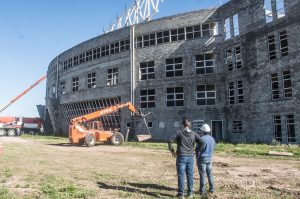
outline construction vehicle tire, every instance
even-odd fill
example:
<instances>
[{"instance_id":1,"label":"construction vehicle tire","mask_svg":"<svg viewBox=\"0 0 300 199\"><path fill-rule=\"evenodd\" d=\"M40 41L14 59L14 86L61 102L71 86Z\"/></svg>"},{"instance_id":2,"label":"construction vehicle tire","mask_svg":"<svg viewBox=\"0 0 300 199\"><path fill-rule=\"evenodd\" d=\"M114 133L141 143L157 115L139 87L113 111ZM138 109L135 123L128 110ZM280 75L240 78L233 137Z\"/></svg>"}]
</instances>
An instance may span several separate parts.
<instances>
[{"instance_id":1,"label":"construction vehicle tire","mask_svg":"<svg viewBox=\"0 0 300 199\"><path fill-rule=\"evenodd\" d=\"M10 136L16 136L16 132L15 129L10 129L7 131L7 135Z\"/></svg>"},{"instance_id":2,"label":"construction vehicle tire","mask_svg":"<svg viewBox=\"0 0 300 199\"><path fill-rule=\"evenodd\" d=\"M110 140L112 145L117 145L115 146L123 144L124 140L124 137L121 133L117 132L118 133L114 133L111 137Z\"/></svg>"},{"instance_id":3,"label":"construction vehicle tire","mask_svg":"<svg viewBox=\"0 0 300 199\"><path fill-rule=\"evenodd\" d=\"M87 134L85 138L85 139L84 143L89 147L91 147L95 145L95 138L93 134Z\"/></svg>"},{"instance_id":4,"label":"construction vehicle tire","mask_svg":"<svg viewBox=\"0 0 300 199\"><path fill-rule=\"evenodd\" d=\"M85 139L83 138L79 140L78 145L83 146L85 143Z\"/></svg>"},{"instance_id":5,"label":"construction vehicle tire","mask_svg":"<svg viewBox=\"0 0 300 199\"><path fill-rule=\"evenodd\" d=\"M4 129L0 129L0 136L5 136L6 134L6 130Z\"/></svg>"}]
</instances>

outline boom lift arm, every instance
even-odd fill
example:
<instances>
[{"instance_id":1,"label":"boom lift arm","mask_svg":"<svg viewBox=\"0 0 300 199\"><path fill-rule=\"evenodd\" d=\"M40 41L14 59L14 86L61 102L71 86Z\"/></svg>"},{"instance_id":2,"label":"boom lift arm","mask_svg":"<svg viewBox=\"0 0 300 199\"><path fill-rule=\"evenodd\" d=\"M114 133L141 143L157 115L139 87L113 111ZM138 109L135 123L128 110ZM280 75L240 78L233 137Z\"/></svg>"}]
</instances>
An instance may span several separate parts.
<instances>
[{"instance_id":1,"label":"boom lift arm","mask_svg":"<svg viewBox=\"0 0 300 199\"><path fill-rule=\"evenodd\" d=\"M22 97L36 86L44 80L46 79L46 75L42 76L41 78L28 88L16 97L12 99L9 103L0 109L0 114L10 106Z\"/></svg>"},{"instance_id":2,"label":"boom lift arm","mask_svg":"<svg viewBox=\"0 0 300 199\"><path fill-rule=\"evenodd\" d=\"M109 107L93 112L89 114L84 115L73 119L71 120L71 124L75 125L76 124L84 122L87 122L95 119L99 117L104 116L109 114L114 113L123 108L128 107L128 109L136 115L138 116L142 116L141 115L138 111L132 104L131 102L126 102L128 103L122 103Z\"/></svg>"}]
</instances>

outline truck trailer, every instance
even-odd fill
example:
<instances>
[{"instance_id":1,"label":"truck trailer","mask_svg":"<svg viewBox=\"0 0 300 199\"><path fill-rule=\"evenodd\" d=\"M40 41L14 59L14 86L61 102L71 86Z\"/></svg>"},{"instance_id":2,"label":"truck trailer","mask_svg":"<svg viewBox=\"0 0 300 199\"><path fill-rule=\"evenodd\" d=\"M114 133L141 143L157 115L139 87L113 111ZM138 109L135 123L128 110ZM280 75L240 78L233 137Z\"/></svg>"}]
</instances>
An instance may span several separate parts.
<instances>
[{"instance_id":1,"label":"truck trailer","mask_svg":"<svg viewBox=\"0 0 300 199\"><path fill-rule=\"evenodd\" d=\"M0 136L18 136L25 133L26 134L32 134L32 135L40 133L43 131L43 120L39 118L20 117L8 116L0 116Z\"/></svg>"}]
</instances>

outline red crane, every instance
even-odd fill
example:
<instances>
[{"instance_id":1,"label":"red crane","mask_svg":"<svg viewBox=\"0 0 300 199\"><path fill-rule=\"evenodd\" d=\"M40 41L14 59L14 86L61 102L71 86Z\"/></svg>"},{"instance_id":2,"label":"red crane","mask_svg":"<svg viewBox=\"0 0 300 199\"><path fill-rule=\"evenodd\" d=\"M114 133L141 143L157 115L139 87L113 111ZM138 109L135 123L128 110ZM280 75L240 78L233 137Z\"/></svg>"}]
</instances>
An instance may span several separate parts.
<instances>
[{"instance_id":1,"label":"red crane","mask_svg":"<svg viewBox=\"0 0 300 199\"><path fill-rule=\"evenodd\" d=\"M44 80L46 79L46 75L43 76L28 88L16 97L12 99L9 103L0 109L0 114L10 106L23 96L36 86Z\"/></svg>"}]
</instances>

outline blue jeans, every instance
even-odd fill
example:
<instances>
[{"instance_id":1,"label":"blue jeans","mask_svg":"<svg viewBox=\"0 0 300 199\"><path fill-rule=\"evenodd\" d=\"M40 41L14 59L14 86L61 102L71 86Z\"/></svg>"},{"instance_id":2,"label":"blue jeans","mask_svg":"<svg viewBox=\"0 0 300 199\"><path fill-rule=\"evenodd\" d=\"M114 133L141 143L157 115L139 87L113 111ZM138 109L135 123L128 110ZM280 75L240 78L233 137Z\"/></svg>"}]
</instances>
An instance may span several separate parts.
<instances>
[{"instance_id":1,"label":"blue jeans","mask_svg":"<svg viewBox=\"0 0 300 199\"><path fill-rule=\"evenodd\" d=\"M178 177L178 195L184 195L184 190L185 178L185 174L187 177L188 195L192 195L193 193L193 188L194 180L193 182L194 174L194 156L178 156L176 160L176 164Z\"/></svg>"},{"instance_id":2,"label":"blue jeans","mask_svg":"<svg viewBox=\"0 0 300 199\"><path fill-rule=\"evenodd\" d=\"M200 181L200 188L199 190L201 194L204 193L205 193L205 180L207 174L209 185L209 190L210 192L214 192L214 180L212 170L212 161L210 160L204 160L198 159L197 161L198 171L199 169Z\"/></svg>"}]
</instances>

